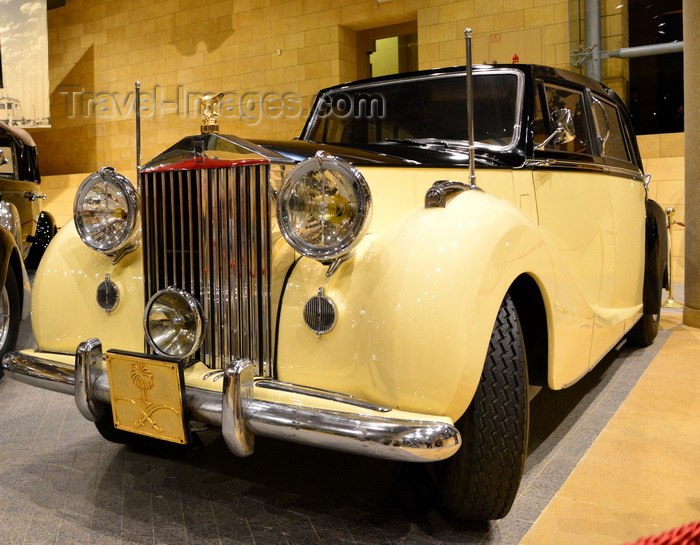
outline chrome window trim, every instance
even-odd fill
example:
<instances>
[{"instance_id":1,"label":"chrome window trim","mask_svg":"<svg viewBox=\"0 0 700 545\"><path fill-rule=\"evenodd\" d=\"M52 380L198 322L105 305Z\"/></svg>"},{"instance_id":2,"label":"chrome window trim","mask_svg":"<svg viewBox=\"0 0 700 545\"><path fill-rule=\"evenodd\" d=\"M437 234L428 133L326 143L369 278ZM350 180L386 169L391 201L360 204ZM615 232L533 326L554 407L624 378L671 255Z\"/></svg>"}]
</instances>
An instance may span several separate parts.
<instances>
[{"instance_id":1,"label":"chrome window trim","mask_svg":"<svg viewBox=\"0 0 700 545\"><path fill-rule=\"evenodd\" d=\"M496 75L510 74L516 76L518 80L515 110L515 121L511 143L506 146L498 146L485 144L475 141L475 147L500 152L511 152L516 148L521 137L524 97L525 74L521 71L509 68L487 68L482 65L475 65L474 76ZM409 83L450 78L464 79L466 75L466 70L462 71L438 74L427 77L401 78L367 84L349 85L333 89L333 93L356 89L370 89L400 83ZM310 117L313 121L305 132L303 139L307 139L307 134L315 124L318 117L321 102L317 99L313 111ZM326 96L332 93L325 93L317 96ZM465 90L465 102L466 100L466 88Z\"/></svg>"},{"instance_id":2,"label":"chrome window trim","mask_svg":"<svg viewBox=\"0 0 700 545\"><path fill-rule=\"evenodd\" d=\"M591 101L597 101L601 103L606 107L612 108L615 114L627 157L627 159L621 159L605 153L605 146L601 146L601 157L619 161L627 162L631 163L631 158L633 157L632 148L629 143L625 128L625 124L620 114L620 110L616 104L599 94L594 93L592 90L588 89L588 93L590 97ZM598 123L595 115L593 115L593 122L597 129L597 123Z\"/></svg>"},{"instance_id":3,"label":"chrome window trim","mask_svg":"<svg viewBox=\"0 0 700 545\"><path fill-rule=\"evenodd\" d=\"M528 159L521 168L561 167L565 169L574 168L578 170L588 170L626 177L643 183L645 175L642 172L615 166L588 162L580 162L572 160L564 160L549 158L543 158L541 159Z\"/></svg>"}]
</instances>

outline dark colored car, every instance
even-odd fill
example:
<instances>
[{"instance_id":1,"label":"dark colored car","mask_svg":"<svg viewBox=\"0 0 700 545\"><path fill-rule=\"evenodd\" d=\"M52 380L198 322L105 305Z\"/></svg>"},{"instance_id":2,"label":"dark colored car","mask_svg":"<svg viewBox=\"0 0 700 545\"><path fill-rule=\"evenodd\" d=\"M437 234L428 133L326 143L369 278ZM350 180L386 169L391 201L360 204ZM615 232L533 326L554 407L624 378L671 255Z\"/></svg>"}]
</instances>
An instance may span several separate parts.
<instances>
[{"instance_id":1,"label":"dark colored car","mask_svg":"<svg viewBox=\"0 0 700 545\"><path fill-rule=\"evenodd\" d=\"M35 269L56 230L54 219L50 214L41 211L41 200L46 197L39 192L40 178L36 146L31 136L21 128L10 126L0 120L0 283L2 290L0 297L0 357L14 348L21 318L29 315L30 286L25 268Z\"/></svg>"}]
</instances>

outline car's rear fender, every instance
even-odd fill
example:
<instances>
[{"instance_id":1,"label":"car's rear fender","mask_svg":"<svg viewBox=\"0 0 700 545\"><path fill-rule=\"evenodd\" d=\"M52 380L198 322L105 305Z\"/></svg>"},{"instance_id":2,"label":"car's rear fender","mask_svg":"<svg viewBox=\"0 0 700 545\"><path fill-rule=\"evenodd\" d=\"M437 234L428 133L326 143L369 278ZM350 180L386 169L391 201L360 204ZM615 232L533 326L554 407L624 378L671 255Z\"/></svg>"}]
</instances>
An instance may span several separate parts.
<instances>
[{"instance_id":1,"label":"car's rear fender","mask_svg":"<svg viewBox=\"0 0 700 545\"><path fill-rule=\"evenodd\" d=\"M646 200L646 214L645 269L643 295L643 306L645 314L659 314L662 290L669 287L667 274L668 260L668 243L666 215L660 205L652 200Z\"/></svg>"}]
</instances>

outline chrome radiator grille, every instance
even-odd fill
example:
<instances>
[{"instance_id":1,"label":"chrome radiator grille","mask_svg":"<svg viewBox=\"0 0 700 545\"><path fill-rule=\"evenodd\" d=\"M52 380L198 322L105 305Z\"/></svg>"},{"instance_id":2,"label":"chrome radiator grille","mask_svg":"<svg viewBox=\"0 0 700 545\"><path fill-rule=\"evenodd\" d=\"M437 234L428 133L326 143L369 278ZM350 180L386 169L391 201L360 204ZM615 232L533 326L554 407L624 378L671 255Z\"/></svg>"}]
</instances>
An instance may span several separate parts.
<instances>
[{"instance_id":1,"label":"chrome radiator grille","mask_svg":"<svg viewBox=\"0 0 700 545\"><path fill-rule=\"evenodd\" d=\"M189 292L201 302L206 322L204 340L198 357L209 367L219 369L236 358L245 357L257 362L258 374L269 376L271 356L270 291L270 220L267 164L226 168L144 173L141 180L142 220L145 294L147 300L156 292L169 286L176 286Z\"/></svg>"}]
</instances>

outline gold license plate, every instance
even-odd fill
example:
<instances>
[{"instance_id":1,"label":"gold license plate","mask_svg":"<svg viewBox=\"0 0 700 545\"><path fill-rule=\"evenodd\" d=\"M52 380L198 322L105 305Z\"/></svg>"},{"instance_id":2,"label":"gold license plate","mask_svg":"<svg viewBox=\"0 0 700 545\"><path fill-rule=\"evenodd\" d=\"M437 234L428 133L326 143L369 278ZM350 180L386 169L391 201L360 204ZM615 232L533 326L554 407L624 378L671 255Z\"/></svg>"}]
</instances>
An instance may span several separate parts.
<instances>
[{"instance_id":1,"label":"gold license plate","mask_svg":"<svg viewBox=\"0 0 700 545\"><path fill-rule=\"evenodd\" d=\"M176 362L166 361L137 354L126 353L118 351L107 351L106 360L109 378L112 409L115 427L122 430L186 445L188 438L184 406L184 379L181 366Z\"/></svg>"}]
</instances>

